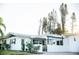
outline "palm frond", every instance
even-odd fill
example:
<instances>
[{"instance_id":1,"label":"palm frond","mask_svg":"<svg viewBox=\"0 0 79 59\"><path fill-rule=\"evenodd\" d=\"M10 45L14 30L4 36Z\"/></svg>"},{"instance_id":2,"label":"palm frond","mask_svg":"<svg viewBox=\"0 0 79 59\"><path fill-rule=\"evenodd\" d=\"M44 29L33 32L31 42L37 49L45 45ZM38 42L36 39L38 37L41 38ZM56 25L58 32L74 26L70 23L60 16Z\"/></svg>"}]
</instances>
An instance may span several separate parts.
<instances>
[{"instance_id":1,"label":"palm frond","mask_svg":"<svg viewBox=\"0 0 79 59\"><path fill-rule=\"evenodd\" d=\"M2 30L0 28L0 33L2 38L4 34Z\"/></svg>"},{"instance_id":2,"label":"palm frond","mask_svg":"<svg viewBox=\"0 0 79 59\"><path fill-rule=\"evenodd\" d=\"M1 22L2 24L3 20L0 16L0 24Z\"/></svg>"},{"instance_id":3,"label":"palm frond","mask_svg":"<svg viewBox=\"0 0 79 59\"><path fill-rule=\"evenodd\" d=\"M3 26L6 31L6 27L5 24L1 23L0 22L0 26Z\"/></svg>"}]
</instances>

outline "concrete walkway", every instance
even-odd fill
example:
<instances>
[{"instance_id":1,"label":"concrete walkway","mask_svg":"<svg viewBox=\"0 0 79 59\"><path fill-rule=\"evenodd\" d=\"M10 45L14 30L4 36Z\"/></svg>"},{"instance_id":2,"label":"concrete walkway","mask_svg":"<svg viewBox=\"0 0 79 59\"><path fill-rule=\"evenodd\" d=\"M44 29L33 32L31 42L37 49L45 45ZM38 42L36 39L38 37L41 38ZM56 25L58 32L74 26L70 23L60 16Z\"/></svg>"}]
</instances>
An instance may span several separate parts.
<instances>
[{"instance_id":1,"label":"concrete walkway","mask_svg":"<svg viewBox=\"0 0 79 59\"><path fill-rule=\"evenodd\" d=\"M43 55L79 55L79 52L43 52Z\"/></svg>"}]
</instances>

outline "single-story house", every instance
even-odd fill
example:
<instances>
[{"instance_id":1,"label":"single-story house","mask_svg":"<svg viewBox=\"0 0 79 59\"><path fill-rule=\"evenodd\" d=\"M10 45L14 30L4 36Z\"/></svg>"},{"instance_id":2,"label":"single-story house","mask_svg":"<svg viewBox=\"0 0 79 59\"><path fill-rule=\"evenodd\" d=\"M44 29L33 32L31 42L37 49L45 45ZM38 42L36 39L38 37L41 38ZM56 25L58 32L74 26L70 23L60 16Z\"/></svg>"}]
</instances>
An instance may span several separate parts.
<instances>
[{"instance_id":1,"label":"single-story house","mask_svg":"<svg viewBox=\"0 0 79 59\"><path fill-rule=\"evenodd\" d=\"M5 39L4 37L4 39L0 41L0 50L2 47L1 46L2 42L5 43L9 44L10 46L9 50L22 50L23 45L21 44L24 44L24 50L28 49L27 48L27 46L26 46L28 42L29 44L31 40L34 46L40 46L40 50L39 48L38 52L79 52L79 37L74 35L75 36L72 35L68 36L68 37L60 35L51 34L47 35L26 35L14 33L10 33L8 34L7 35Z\"/></svg>"}]
</instances>

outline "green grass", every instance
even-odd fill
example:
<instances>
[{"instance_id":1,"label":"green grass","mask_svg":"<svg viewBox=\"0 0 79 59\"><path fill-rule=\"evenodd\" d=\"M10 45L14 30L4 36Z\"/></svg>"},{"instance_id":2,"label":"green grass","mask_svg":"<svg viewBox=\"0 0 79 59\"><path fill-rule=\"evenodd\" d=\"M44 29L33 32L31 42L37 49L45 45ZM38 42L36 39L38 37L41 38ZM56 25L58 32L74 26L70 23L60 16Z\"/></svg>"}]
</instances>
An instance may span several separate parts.
<instances>
[{"instance_id":1,"label":"green grass","mask_svg":"<svg viewBox=\"0 0 79 59\"><path fill-rule=\"evenodd\" d=\"M31 53L24 52L20 51L16 51L6 50L0 50L0 55L30 55Z\"/></svg>"},{"instance_id":2,"label":"green grass","mask_svg":"<svg viewBox=\"0 0 79 59\"><path fill-rule=\"evenodd\" d=\"M38 53L33 52L35 53L31 53L24 51L25 52L21 51L9 50L0 50L0 55L28 55L39 54L43 54L41 53L36 52Z\"/></svg>"}]
</instances>

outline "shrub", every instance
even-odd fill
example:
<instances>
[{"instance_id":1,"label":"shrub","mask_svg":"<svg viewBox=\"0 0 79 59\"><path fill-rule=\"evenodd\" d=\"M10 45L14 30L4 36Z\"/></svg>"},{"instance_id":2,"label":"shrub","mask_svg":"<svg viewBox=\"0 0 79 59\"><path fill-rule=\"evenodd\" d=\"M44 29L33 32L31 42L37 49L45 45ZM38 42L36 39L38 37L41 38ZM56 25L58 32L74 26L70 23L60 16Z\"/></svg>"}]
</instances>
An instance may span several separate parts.
<instances>
[{"instance_id":1,"label":"shrub","mask_svg":"<svg viewBox=\"0 0 79 59\"><path fill-rule=\"evenodd\" d=\"M9 44L5 44L5 47L8 51L10 49L10 45Z\"/></svg>"},{"instance_id":2,"label":"shrub","mask_svg":"<svg viewBox=\"0 0 79 59\"><path fill-rule=\"evenodd\" d=\"M37 52L38 49L39 51L40 46L34 46L32 42L28 43L27 42L26 48L27 46L27 51L31 53Z\"/></svg>"}]
</instances>

